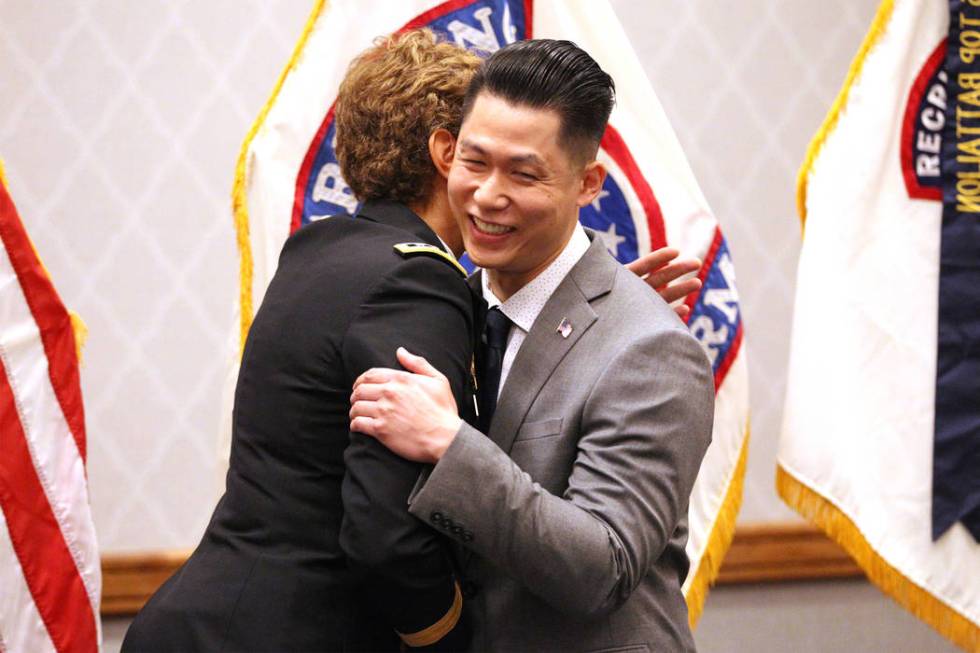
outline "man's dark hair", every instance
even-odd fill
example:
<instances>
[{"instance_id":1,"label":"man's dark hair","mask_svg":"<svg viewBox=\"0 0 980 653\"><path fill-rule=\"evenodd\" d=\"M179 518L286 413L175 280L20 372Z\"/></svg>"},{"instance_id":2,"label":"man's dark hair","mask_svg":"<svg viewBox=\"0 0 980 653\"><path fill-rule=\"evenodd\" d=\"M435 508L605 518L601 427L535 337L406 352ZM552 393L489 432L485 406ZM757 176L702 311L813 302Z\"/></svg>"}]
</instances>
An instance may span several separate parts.
<instances>
[{"instance_id":1,"label":"man's dark hair","mask_svg":"<svg viewBox=\"0 0 980 653\"><path fill-rule=\"evenodd\" d=\"M480 92L486 92L517 105L553 110L559 114L561 120L560 141L572 153L587 160L594 156L607 124L614 103L615 87L613 79L603 71L591 56L572 42L566 40L534 39L513 43L492 54L478 70L470 84L464 100L463 119L467 118Z\"/></svg>"}]
</instances>

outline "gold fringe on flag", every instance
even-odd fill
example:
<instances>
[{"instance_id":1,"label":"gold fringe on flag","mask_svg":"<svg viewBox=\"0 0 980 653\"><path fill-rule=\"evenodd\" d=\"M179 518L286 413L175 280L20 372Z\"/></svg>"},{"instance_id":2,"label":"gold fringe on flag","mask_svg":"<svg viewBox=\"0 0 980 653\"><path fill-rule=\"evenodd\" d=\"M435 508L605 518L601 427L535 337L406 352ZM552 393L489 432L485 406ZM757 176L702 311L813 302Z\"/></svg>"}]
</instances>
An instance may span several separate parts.
<instances>
[{"instance_id":1,"label":"gold fringe on flag","mask_svg":"<svg viewBox=\"0 0 980 653\"><path fill-rule=\"evenodd\" d=\"M796 200L798 214L801 222L801 227L805 229L807 213L806 204L808 177L814 162L828 136L837 124L840 114L848 99L851 87L861 71L867 56L880 39L893 12L894 0L881 0L874 19L855 57L851 63L843 86L820 127L808 146L803 163L798 174Z\"/></svg>"},{"instance_id":2,"label":"gold fringe on flag","mask_svg":"<svg viewBox=\"0 0 980 653\"><path fill-rule=\"evenodd\" d=\"M250 129L241 147L236 165L232 196L233 211L240 262L240 349L239 354L243 353L246 338L254 315L253 308L253 256L250 240L250 228L247 204L246 173L248 164L248 152L250 146L276 99L287 76L297 63L316 22L328 4L326 0L315 0L313 8L290 58L277 80L272 92Z\"/></svg>"},{"instance_id":3,"label":"gold fringe on flag","mask_svg":"<svg viewBox=\"0 0 980 653\"><path fill-rule=\"evenodd\" d=\"M75 345L77 361L80 365L82 361L82 351L88 336L88 328L80 316L75 312L70 310L68 311L71 322Z\"/></svg>"},{"instance_id":4,"label":"gold fringe on flag","mask_svg":"<svg viewBox=\"0 0 980 653\"><path fill-rule=\"evenodd\" d=\"M845 550L863 570L872 583L910 612L966 651L980 653L980 626L963 615L914 582L880 556L867 541L853 521L829 500L804 484L781 466L777 466L776 479L777 492L786 503L822 530Z\"/></svg>"},{"instance_id":5,"label":"gold fringe on flag","mask_svg":"<svg viewBox=\"0 0 980 653\"><path fill-rule=\"evenodd\" d=\"M742 502L748 446L750 435L750 424L747 423L737 462L728 481L724 498L710 532L706 546L685 597L689 614L689 624L693 630L702 614L709 587L713 584L718 575L723 560L731 544L734 535L736 519Z\"/></svg>"}]
</instances>

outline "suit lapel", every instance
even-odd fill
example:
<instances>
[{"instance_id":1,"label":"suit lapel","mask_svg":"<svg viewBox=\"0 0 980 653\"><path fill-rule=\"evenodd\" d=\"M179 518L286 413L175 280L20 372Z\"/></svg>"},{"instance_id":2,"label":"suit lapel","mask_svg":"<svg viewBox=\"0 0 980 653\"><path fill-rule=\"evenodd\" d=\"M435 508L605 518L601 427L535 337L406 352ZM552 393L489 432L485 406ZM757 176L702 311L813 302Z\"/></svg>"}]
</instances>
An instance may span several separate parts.
<instances>
[{"instance_id":1,"label":"suit lapel","mask_svg":"<svg viewBox=\"0 0 980 653\"><path fill-rule=\"evenodd\" d=\"M589 303L611 289L618 266L605 249L600 239L593 239L593 243L552 295L533 324L514 361L498 400L489 435L502 450L509 452L519 429L527 413L543 386L566 355L596 320L598 316ZM558 330L565 320L572 328L564 335Z\"/></svg>"},{"instance_id":2,"label":"suit lapel","mask_svg":"<svg viewBox=\"0 0 980 653\"><path fill-rule=\"evenodd\" d=\"M524 417L543 386L563 358L595 320L597 316L574 284L568 283L566 278L549 300L533 325L515 359L500 395L491 425L490 436L505 452L509 452ZM566 338L556 331L564 318L572 325L572 332Z\"/></svg>"}]
</instances>

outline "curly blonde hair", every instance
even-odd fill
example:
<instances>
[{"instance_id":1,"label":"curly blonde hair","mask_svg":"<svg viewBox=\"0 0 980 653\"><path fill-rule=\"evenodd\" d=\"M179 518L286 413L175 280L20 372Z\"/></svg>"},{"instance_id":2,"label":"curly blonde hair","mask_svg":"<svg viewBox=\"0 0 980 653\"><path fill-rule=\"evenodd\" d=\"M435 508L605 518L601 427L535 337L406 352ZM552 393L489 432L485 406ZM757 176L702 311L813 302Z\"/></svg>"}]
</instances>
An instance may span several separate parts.
<instances>
[{"instance_id":1,"label":"curly blonde hair","mask_svg":"<svg viewBox=\"0 0 980 653\"><path fill-rule=\"evenodd\" d=\"M432 31L424 29L381 38L352 62L340 87L335 110L337 133L336 154L345 180L359 200L388 199L409 204L428 201L435 170L429 154L428 141L430 133L442 127L457 136L462 118L462 103L471 78L483 60L452 43L440 42Z\"/></svg>"}]
</instances>

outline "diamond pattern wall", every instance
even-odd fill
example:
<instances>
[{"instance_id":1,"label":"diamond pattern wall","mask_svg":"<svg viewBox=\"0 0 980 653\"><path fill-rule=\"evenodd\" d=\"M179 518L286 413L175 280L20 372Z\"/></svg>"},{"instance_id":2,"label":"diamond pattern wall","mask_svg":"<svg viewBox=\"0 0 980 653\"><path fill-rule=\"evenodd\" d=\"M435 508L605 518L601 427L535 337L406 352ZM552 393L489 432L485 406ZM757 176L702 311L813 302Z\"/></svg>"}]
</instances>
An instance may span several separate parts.
<instances>
[{"instance_id":1,"label":"diamond pattern wall","mask_svg":"<svg viewBox=\"0 0 980 653\"><path fill-rule=\"evenodd\" d=\"M230 338L238 270L228 196L238 147L291 50L309 7L305 1L131 2L127 0L38 3L20 0L0 3L0 156L5 157L12 189L28 227L67 304L82 315L90 329L82 376L87 412L92 500L101 543L108 550L192 545L201 534L215 502L215 444L220 408L218 399L228 357L234 352Z\"/></svg>"},{"instance_id":2,"label":"diamond pattern wall","mask_svg":"<svg viewBox=\"0 0 980 653\"><path fill-rule=\"evenodd\" d=\"M200 536L215 503L216 438L225 363L236 349L231 334L238 270L229 198L237 149L287 58L311 7L309 0L87 0L39 3L28 0L0 0L0 150L19 209L66 303L83 316L90 329L82 376L90 442L90 479L95 520L104 550L192 546ZM743 521L780 520L792 517L774 495L772 477L782 400L799 233L793 202L795 173L807 143L837 91L876 5L875 0L816 2L800 0L744 0L734 3L700 0L613 0L730 242L736 262L748 329L754 422Z\"/></svg>"}]
</instances>

